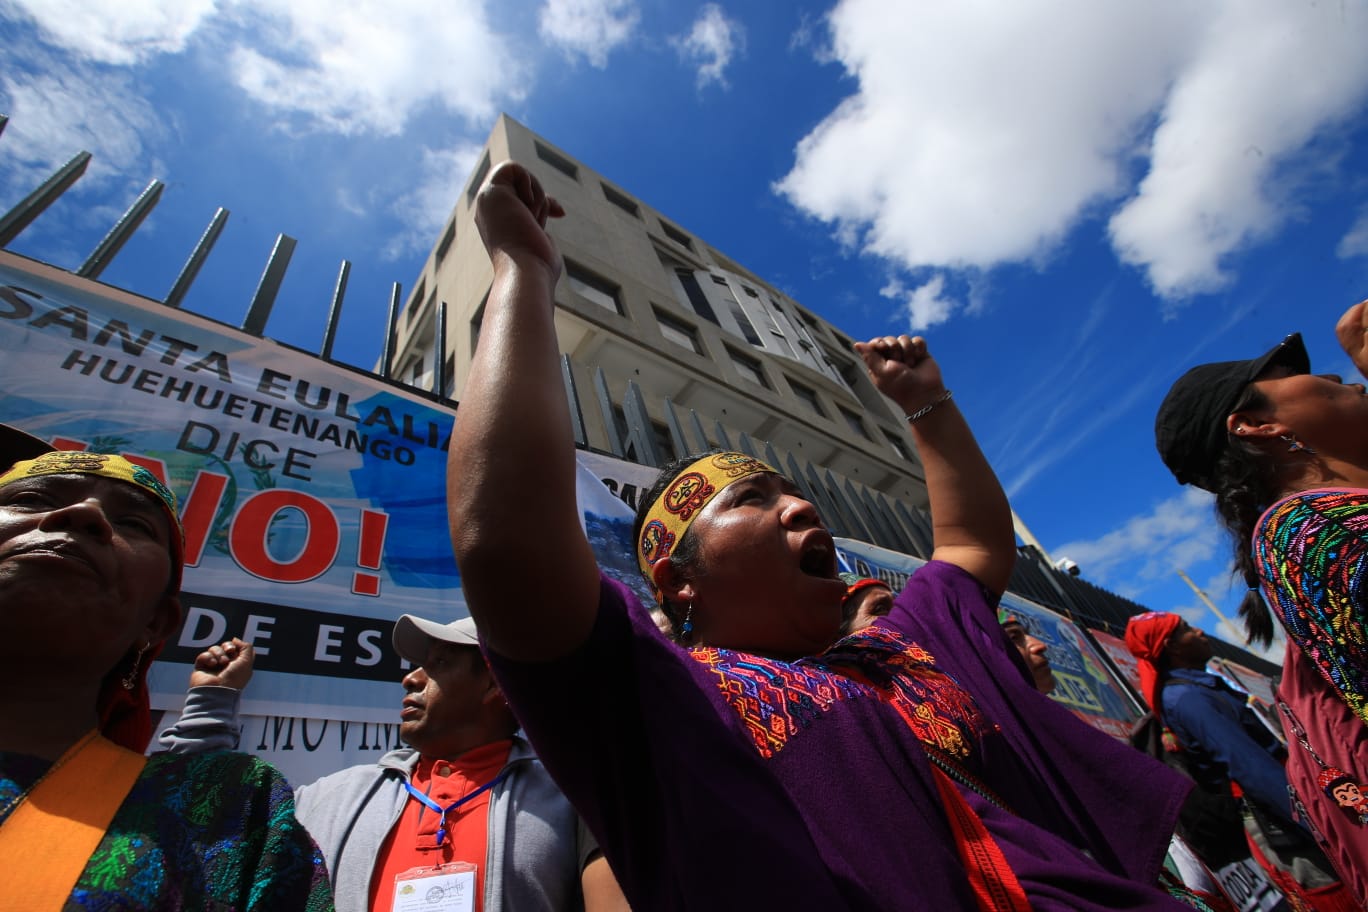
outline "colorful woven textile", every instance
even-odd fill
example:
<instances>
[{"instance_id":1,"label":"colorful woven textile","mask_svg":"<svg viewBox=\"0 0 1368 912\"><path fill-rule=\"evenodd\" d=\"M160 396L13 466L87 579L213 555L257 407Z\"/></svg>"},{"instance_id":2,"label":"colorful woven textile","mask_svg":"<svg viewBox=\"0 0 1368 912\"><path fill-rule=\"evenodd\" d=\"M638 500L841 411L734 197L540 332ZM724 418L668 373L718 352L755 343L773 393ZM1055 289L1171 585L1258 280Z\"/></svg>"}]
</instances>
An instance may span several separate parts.
<instances>
[{"instance_id":1,"label":"colorful woven textile","mask_svg":"<svg viewBox=\"0 0 1368 912\"><path fill-rule=\"evenodd\" d=\"M643 607L619 584L604 580L595 628L579 649L552 662L520 664L491 652L490 663L540 757L597 837L634 908L665 912L699 909L962 910L1002 907L1009 872L1034 910L1177 912L1185 907L1153 885L1186 787L1137 752L1090 727L1034 689L981 584L955 565L934 561L915 572L889 616L816 656L790 662L725 650L685 651L663 637ZM948 785L983 827L954 827L946 802ZM930 761L931 743L955 773L950 785ZM987 833L1000 853L999 863L974 833Z\"/></svg>"},{"instance_id":2,"label":"colorful woven textile","mask_svg":"<svg viewBox=\"0 0 1368 912\"><path fill-rule=\"evenodd\" d=\"M153 755L120 808L75 886L66 910L164 910L195 909L324 912L333 908L323 856L295 818L291 788L270 765L242 753L216 752L199 755ZM27 755L0 752L0 808L37 782L51 764Z\"/></svg>"},{"instance_id":3,"label":"colorful woven textile","mask_svg":"<svg viewBox=\"0 0 1368 912\"><path fill-rule=\"evenodd\" d=\"M1289 639L1315 666L1318 672L1361 719L1368 723L1368 609L1361 586L1368 568L1368 490L1308 490L1275 504L1259 521L1253 540L1265 597L1276 610Z\"/></svg>"}]
</instances>

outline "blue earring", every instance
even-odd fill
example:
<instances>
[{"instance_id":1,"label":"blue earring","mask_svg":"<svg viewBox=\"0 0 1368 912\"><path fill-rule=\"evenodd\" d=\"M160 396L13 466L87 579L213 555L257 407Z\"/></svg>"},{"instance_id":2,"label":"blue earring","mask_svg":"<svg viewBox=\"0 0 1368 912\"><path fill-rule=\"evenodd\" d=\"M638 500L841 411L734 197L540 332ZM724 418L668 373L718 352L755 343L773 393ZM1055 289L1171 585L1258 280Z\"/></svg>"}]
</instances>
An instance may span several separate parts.
<instances>
[{"instance_id":1,"label":"blue earring","mask_svg":"<svg viewBox=\"0 0 1368 912\"><path fill-rule=\"evenodd\" d=\"M1302 451L1310 455L1315 455L1315 451L1301 443L1292 433L1285 435L1281 435L1280 439L1288 443L1288 452L1294 452Z\"/></svg>"},{"instance_id":2,"label":"blue earring","mask_svg":"<svg viewBox=\"0 0 1368 912\"><path fill-rule=\"evenodd\" d=\"M692 618L693 606L692 601L690 601L686 615L681 626L681 635L685 637L690 636L693 630Z\"/></svg>"}]
</instances>

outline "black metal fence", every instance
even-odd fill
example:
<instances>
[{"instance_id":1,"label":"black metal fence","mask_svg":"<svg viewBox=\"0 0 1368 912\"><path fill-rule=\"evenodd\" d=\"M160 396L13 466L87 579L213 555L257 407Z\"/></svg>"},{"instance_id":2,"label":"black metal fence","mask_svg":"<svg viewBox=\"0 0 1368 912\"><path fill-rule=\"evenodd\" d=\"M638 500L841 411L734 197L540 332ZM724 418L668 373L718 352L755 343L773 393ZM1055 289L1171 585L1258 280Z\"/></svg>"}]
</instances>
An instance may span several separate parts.
<instances>
[{"instance_id":1,"label":"black metal fence","mask_svg":"<svg viewBox=\"0 0 1368 912\"><path fill-rule=\"evenodd\" d=\"M594 395L579 392L567 356L561 364L578 446L589 448L583 417L586 406L599 408L608 433L611 455L644 465L660 466L674 456L704 450L715 445L744 452L784 470L818 508L834 534L929 559L932 548L931 521L926 511L900 502L849 478L728 428L714 418L664 402L666 438L658 437L639 387L629 380L620 414L608 394L608 380L600 367L593 370ZM1150 609L1050 566L1034 547L1021 547L1010 590L1064 614L1081 625L1123 636L1126 618ZM443 395L452 384L446 349L446 303L439 302L432 312L434 349L432 384L421 389L393 376L397 321L403 298L400 283L393 283L389 297L381 356L374 370L336 361L332 351L351 270L351 261L341 261L318 351L309 352L329 363L399 385L453 407L457 404ZM0 218L0 249L4 249L83 175L92 157L83 150ZM72 274L95 282L160 200L164 184L153 179ZM278 234L239 330L262 338L296 245L296 239ZM218 208L161 303L178 309L228 222L229 210ZM1212 639L1217 653L1273 677L1280 673L1278 667L1229 644ZM0 114L0 134L9 119Z\"/></svg>"}]
</instances>

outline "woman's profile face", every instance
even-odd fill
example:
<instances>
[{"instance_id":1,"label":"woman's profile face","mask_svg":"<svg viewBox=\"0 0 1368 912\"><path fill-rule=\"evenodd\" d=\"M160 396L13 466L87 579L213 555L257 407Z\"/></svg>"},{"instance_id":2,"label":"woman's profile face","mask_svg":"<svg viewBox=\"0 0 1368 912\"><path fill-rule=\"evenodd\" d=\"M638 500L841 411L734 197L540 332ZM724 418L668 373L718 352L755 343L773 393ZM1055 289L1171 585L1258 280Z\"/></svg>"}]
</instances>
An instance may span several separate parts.
<instances>
[{"instance_id":1,"label":"woman's profile face","mask_svg":"<svg viewBox=\"0 0 1368 912\"><path fill-rule=\"evenodd\" d=\"M855 601L853 606L848 603L845 608L853 613L847 629L852 633L866 628L878 618L888 615L892 610L894 599L892 591L886 586L879 585L875 586L871 585L851 597Z\"/></svg>"},{"instance_id":2,"label":"woman's profile face","mask_svg":"<svg viewBox=\"0 0 1368 912\"><path fill-rule=\"evenodd\" d=\"M158 503L133 485L105 477L82 474L57 474L22 478L0 488L0 640L37 659L78 658L102 675L136 642L146 642L149 628L163 636L180 614L167 594L172 570L170 523Z\"/></svg>"},{"instance_id":3,"label":"woman's profile face","mask_svg":"<svg viewBox=\"0 0 1368 912\"><path fill-rule=\"evenodd\" d=\"M1252 384L1268 400L1270 417L1288 426L1301 442L1314 448L1346 441L1353 435L1368 436L1368 400L1363 383L1345 384L1337 374L1294 374L1284 367L1273 367Z\"/></svg>"},{"instance_id":4,"label":"woman's profile face","mask_svg":"<svg viewBox=\"0 0 1368 912\"><path fill-rule=\"evenodd\" d=\"M817 653L831 644L839 632L845 584L839 577L835 546L818 513L789 480L773 473L760 473L730 484L705 507L689 530L697 538L700 556L699 568L691 580L694 590L694 622L697 639L704 644L789 658Z\"/></svg>"}]
</instances>

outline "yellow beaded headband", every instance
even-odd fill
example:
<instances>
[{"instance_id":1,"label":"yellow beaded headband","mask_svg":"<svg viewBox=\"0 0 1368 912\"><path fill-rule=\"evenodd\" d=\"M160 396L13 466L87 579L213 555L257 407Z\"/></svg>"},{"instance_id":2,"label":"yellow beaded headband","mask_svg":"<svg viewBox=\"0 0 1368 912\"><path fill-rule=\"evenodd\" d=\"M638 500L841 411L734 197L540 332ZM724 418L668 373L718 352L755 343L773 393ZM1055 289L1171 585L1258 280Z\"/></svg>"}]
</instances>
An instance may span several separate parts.
<instances>
[{"instance_id":1,"label":"yellow beaded headband","mask_svg":"<svg viewBox=\"0 0 1368 912\"><path fill-rule=\"evenodd\" d=\"M151 495L167 517L171 527L171 548L173 559L173 577L179 579L184 543L184 531L177 512L177 500L175 494L150 471L119 456L81 451L51 451L34 459L17 462L0 476L0 488L22 478L60 474L85 474L102 476L135 485Z\"/></svg>"},{"instance_id":2,"label":"yellow beaded headband","mask_svg":"<svg viewBox=\"0 0 1368 912\"><path fill-rule=\"evenodd\" d=\"M670 556L687 531L693 520L714 497L732 483L755 474L766 473L779 474L771 466L753 457L737 452L725 452L705 456L690 464L674 478L649 509L640 534L637 557L643 574L651 581L651 569L657 562Z\"/></svg>"}]
</instances>

